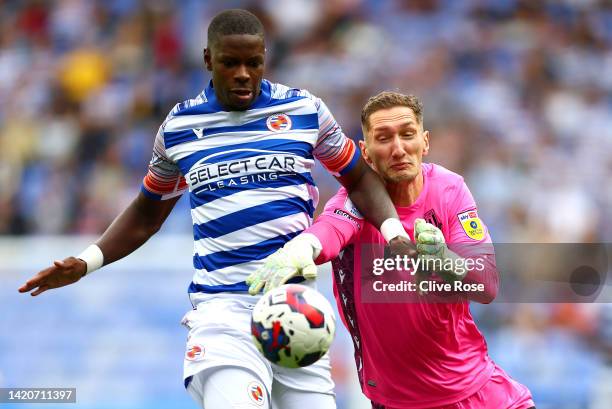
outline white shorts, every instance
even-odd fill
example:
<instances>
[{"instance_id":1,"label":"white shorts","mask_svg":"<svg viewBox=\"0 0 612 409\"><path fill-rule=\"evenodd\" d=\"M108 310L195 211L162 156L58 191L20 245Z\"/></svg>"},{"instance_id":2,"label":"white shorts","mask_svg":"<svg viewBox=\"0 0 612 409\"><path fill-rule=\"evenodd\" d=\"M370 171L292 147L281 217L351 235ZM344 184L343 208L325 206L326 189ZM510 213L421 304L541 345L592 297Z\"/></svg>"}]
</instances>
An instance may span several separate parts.
<instances>
[{"instance_id":1,"label":"white shorts","mask_svg":"<svg viewBox=\"0 0 612 409\"><path fill-rule=\"evenodd\" d=\"M215 298L199 303L196 309L187 313L181 322L189 329L184 365L184 378L186 388L194 374L225 366L233 366L247 369L257 375L270 393L274 381L295 390L333 395L334 384L331 378L331 368L328 353L314 364L307 367L294 369L277 366L263 357L254 345L250 331L251 323L251 314L256 298L240 295L235 297Z\"/></svg>"}]
</instances>

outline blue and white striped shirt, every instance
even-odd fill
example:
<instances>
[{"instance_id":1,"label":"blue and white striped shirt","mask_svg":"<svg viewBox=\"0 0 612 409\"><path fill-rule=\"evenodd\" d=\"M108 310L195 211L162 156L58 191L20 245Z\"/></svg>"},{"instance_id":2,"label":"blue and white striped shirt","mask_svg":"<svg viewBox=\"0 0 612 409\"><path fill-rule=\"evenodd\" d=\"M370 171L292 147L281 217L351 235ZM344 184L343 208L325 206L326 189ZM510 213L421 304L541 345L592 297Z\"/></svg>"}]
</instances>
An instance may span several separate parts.
<instances>
[{"instance_id":1,"label":"blue and white striped shirt","mask_svg":"<svg viewBox=\"0 0 612 409\"><path fill-rule=\"evenodd\" d=\"M323 102L306 91L262 80L260 95L247 111L226 111L217 102L212 83L197 97L175 105L157 134L149 171L143 182L143 192L149 197L162 200L174 197L189 189L194 239L193 263L195 272L189 291L193 302L200 300L199 294L246 291L245 278L260 266L264 258L279 249L289 240L311 225L314 211L318 201L318 191L311 175L315 157L335 176L348 172L357 161L359 155L354 143L346 137Z\"/></svg>"}]
</instances>

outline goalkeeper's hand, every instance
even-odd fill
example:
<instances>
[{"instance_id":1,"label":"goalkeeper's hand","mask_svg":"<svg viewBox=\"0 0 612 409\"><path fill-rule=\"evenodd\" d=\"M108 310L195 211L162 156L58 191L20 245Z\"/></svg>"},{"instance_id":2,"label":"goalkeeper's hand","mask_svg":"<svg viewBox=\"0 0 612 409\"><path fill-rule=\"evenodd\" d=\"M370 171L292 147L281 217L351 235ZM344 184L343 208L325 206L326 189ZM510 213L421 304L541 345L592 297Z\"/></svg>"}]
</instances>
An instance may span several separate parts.
<instances>
[{"instance_id":1,"label":"goalkeeper's hand","mask_svg":"<svg viewBox=\"0 0 612 409\"><path fill-rule=\"evenodd\" d=\"M317 277L317 268L314 261L320 252L322 248L320 241L314 235L307 233L303 233L286 243L285 246L266 258L263 265L255 272L248 276L245 283L249 286L248 294L256 295L263 289L265 293L284 284L290 279L296 276L302 276L307 279L312 280Z\"/></svg>"},{"instance_id":2,"label":"goalkeeper's hand","mask_svg":"<svg viewBox=\"0 0 612 409\"><path fill-rule=\"evenodd\" d=\"M415 219L414 230L415 240L417 244L417 252L421 261L421 265L427 270L436 274L448 282L459 281L463 280L467 274L467 269L460 269L463 270L457 273L453 267L460 264L458 261L462 258L447 248L443 234L440 229L422 219Z\"/></svg>"}]
</instances>

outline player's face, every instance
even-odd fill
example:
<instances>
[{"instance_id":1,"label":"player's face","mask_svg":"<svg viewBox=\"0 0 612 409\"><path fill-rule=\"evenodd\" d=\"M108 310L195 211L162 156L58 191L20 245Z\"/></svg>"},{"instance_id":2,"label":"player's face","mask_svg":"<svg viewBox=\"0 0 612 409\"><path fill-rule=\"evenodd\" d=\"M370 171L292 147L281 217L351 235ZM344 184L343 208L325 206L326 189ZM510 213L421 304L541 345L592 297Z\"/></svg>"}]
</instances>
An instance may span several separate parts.
<instances>
[{"instance_id":1,"label":"player's face","mask_svg":"<svg viewBox=\"0 0 612 409\"><path fill-rule=\"evenodd\" d=\"M376 111L369 118L369 129L367 133L365 143L361 140L360 145L365 159L385 181L394 183L414 180L420 171L423 156L428 154L429 146L429 132L423 130L423 126L418 120L412 109L402 106Z\"/></svg>"},{"instance_id":2,"label":"player's face","mask_svg":"<svg viewBox=\"0 0 612 409\"><path fill-rule=\"evenodd\" d=\"M211 71L213 84L217 98L226 109L233 110L246 110L254 101L260 93L260 86L263 75L264 67L265 48L263 39L256 35L227 35L223 36L211 47L204 50L204 59L207 70Z\"/></svg>"}]
</instances>

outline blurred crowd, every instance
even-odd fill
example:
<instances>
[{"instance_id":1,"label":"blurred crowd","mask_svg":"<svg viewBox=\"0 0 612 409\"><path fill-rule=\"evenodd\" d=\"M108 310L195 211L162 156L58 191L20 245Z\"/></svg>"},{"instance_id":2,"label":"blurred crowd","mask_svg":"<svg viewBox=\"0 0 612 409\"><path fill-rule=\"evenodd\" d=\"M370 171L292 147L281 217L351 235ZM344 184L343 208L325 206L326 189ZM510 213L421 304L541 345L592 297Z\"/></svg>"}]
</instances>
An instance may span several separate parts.
<instances>
[{"instance_id":1,"label":"blurred crowd","mask_svg":"<svg viewBox=\"0 0 612 409\"><path fill-rule=\"evenodd\" d=\"M443 0L348 0L180 1L98 0L18 1L0 0L0 234L63 233L99 233L137 192L149 158L156 129L174 103L192 97L205 87L209 78L201 65L208 21L222 8L245 7L256 13L267 27L267 79L309 89L326 101L349 137L360 138L359 111L368 96L388 88L419 95L425 104L425 123L432 133L432 153L429 159L464 175L497 242L594 242L612 239L612 51L612 1L582 0L527 1ZM332 178L319 177L323 201L338 187Z\"/></svg>"},{"instance_id":2,"label":"blurred crowd","mask_svg":"<svg viewBox=\"0 0 612 409\"><path fill-rule=\"evenodd\" d=\"M306 89L324 99L349 137L361 138L359 111L369 96L385 89L417 94L425 104L425 127L431 131L431 153L429 159L465 176L495 242L612 242L612 0L278 0L213 2L197 0L0 0L0 235L65 234L99 234L137 192L147 168L157 128L175 103L197 95L210 79L201 62L208 22L221 8L245 7L260 17L267 29L267 79ZM539 365L521 366L521 355L538 351L563 359L567 340L555 331L581 338L579 362L595 357L587 352L593 346L612 362L610 307L568 305L541 309L528 307L509 317L498 307L475 311L494 332L491 347L507 357L506 330L515 340L516 370L540 370ZM317 176L323 204L339 186L318 167ZM188 204L182 203L183 213L174 230L190 234ZM540 373L530 373L528 379L548 379Z\"/></svg>"}]
</instances>

